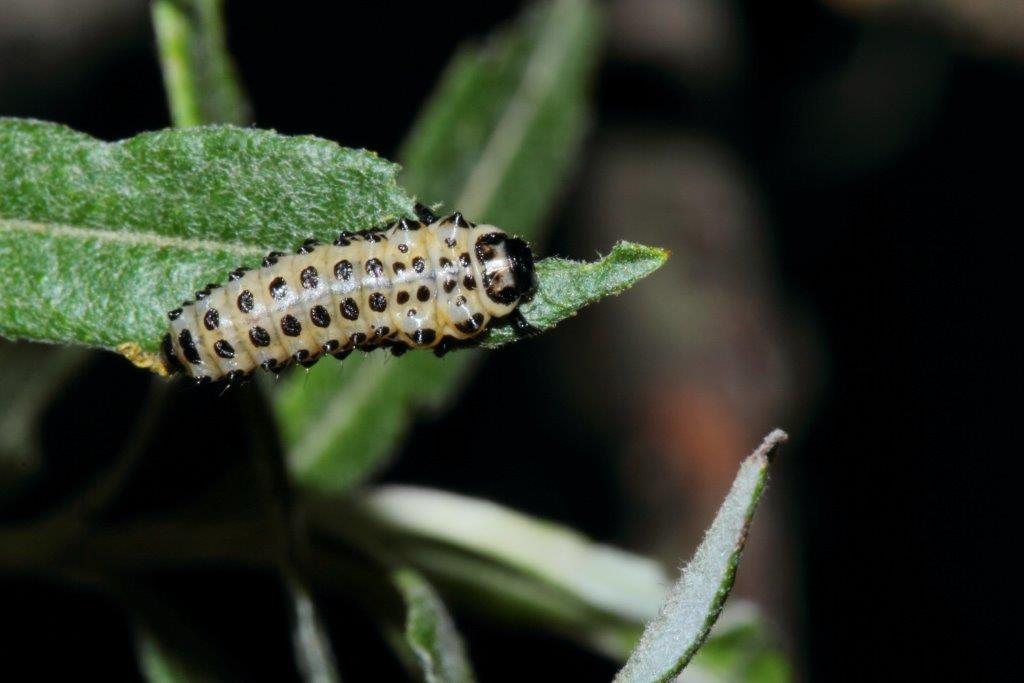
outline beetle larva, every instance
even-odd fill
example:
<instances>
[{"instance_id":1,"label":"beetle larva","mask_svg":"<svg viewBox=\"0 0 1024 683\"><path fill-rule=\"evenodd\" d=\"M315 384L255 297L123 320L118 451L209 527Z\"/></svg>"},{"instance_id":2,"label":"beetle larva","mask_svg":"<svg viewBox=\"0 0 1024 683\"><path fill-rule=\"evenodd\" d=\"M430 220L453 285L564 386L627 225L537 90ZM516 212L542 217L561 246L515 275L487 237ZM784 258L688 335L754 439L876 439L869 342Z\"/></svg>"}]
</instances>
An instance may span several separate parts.
<instances>
[{"instance_id":1,"label":"beetle larva","mask_svg":"<svg viewBox=\"0 0 1024 683\"><path fill-rule=\"evenodd\" d=\"M258 269L239 268L230 274L225 284L208 284L194 299L169 312L170 328L162 344L169 371L184 371L199 382L243 380L257 367L277 373L293 361L308 366L328 354L340 359L357 349L389 348L397 355L411 348L433 348L439 355L482 334L494 320L510 316L519 328L525 324L516 306L534 290L534 259L526 242L490 225L472 225L457 212L440 220L422 205L416 205L420 220L402 219L383 229L341 234L331 245L321 245L314 239L306 240L294 256L272 251Z\"/></svg>"}]
</instances>

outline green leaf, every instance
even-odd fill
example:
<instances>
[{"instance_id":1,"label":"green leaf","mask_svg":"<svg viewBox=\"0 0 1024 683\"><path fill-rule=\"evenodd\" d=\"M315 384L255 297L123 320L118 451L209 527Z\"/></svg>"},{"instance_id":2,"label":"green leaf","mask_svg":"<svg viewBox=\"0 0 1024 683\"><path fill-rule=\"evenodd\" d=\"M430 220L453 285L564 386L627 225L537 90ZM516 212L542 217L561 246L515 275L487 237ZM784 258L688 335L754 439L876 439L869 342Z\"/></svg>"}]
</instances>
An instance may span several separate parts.
<instances>
[{"instance_id":1,"label":"green leaf","mask_svg":"<svg viewBox=\"0 0 1024 683\"><path fill-rule=\"evenodd\" d=\"M250 118L250 109L238 80L235 68L228 53L224 34L222 0L155 0L152 4L152 18L159 48L160 59L171 112L176 127L183 127L214 123L247 124Z\"/></svg>"},{"instance_id":2,"label":"green leaf","mask_svg":"<svg viewBox=\"0 0 1024 683\"><path fill-rule=\"evenodd\" d=\"M794 679L792 668L786 656L778 647L769 633L768 626L756 606L747 602L733 600L723 611L722 615L712 630L708 639L687 666L686 680L726 683L788 683Z\"/></svg>"},{"instance_id":3,"label":"green leaf","mask_svg":"<svg viewBox=\"0 0 1024 683\"><path fill-rule=\"evenodd\" d=\"M737 567L754 513L766 483L771 458L777 448L787 437L780 429L767 436L759 448L743 462L731 489L699 548L672 589L658 617L647 626L637 647L615 679L619 683L644 683L670 680L684 668L703 643L719 615L733 584Z\"/></svg>"},{"instance_id":4,"label":"green leaf","mask_svg":"<svg viewBox=\"0 0 1024 683\"><path fill-rule=\"evenodd\" d=\"M235 266L256 264L268 249L292 249L307 237L331 238L342 229L362 229L411 212L411 201L396 184L397 166L365 151L347 149L313 136L289 137L266 131L217 126L146 133L118 143L105 143L62 126L30 120L0 119L0 284L5 294L0 306L0 336L113 348L127 343L144 352L155 352L166 327L165 312L208 282L220 282Z\"/></svg>"},{"instance_id":5,"label":"green leaf","mask_svg":"<svg viewBox=\"0 0 1024 683\"><path fill-rule=\"evenodd\" d=\"M465 647L450 615L431 585L417 572L407 567L393 571L393 579L406 605L405 641L415 654L420 664L424 679L429 683L446 683L469 682L474 680L473 671L465 653Z\"/></svg>"},{"instance_id":6,"label":"green leaf","mask_svg":"<svg viewBox=\"0 0 1024 683\"><path fill-rule=\"evenodd\" d=\"M385 545L400 561L416 567L443 590L446 599L485 618L551 631L570 637L612 657L625 659L640 633L643 623L655 616L669 580L658 563L592 541L570 529L508 509L491 502L419 487L388 486L363 493L339 515L338 502L326 500L310 506L310 515L319 530L359 545L366 533Z\"/></svg>"},{"instance_id":7,"label":"green leaf","mask_svg":"<svg viewBox=\"0 0 1024 683\"><path fill-rule=\"evenodd\" d=\"M540 331L550 329L562 320L574 316L580 309L605 297L620 293L662 266L670 255L666 250L621 241L614 246L610 254L595 262L587 263L555 258L544 259L536 265L539 284L538 289L532 300L519 307L525 319ZM518 339L509 325L491 329L481 341L485 348L494 348Z\"/></svg>"},{"instance_id":8,"label":"green leaf","mask_svg":"<svg viewBox=\"0 0 1024 683\"><path fill-rule=\"evenodd\" d=\"M598 48L598 16L593 4L584 0L557 0L536 6L508 30L479 47L463 47L448 68L399 155L404 161L403 183L425 201L449 200L474 221L489 221L528 238L536 237L572 162L585 128L587 88ZM323 492L342 492L369 478L400 443L415 411L441 407L466 378L479 354L460 351L440 360L427 353L413 353L396 360L376 354L348 359L341 370L320 363L307 374L286 378L275 398L291 472L302 487Z\"/></svg>"}]
</instances>

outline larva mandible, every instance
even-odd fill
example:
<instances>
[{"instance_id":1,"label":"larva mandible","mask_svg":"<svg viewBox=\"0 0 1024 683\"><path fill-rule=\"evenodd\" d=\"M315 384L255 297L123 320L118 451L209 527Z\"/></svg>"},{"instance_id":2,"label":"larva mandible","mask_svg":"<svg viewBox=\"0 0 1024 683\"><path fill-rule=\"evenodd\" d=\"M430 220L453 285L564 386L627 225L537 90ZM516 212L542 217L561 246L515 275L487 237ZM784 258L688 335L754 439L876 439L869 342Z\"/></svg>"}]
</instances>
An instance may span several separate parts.
<instances>
[{"instance_id":1,"label":"larva mandible","mask_svg":"<svg viewBox=\"0 0 1024 683\"><path fill-rule=\"evenodd\" d=\"M243 380L258 367L277 374L293 361L308 367L327 354L342 359L354 349L390 348L396 356L411 348L432 348L439 355L482 334L494 320L510 316L518 330L529 328L516 308L535 288L533 256L526 242L492 225L473 225L458 212L439 220L428 208L417 204L418 220L404 218L383 229L341 234L331 245L321 245L314 239L306 240L294 256L272 251L258 269L240 268L229 274L226 284L209 284L190 301L169 312L170 328L163 341L163 356L170 372L185 372L198 382L225 380L232 384Z\"/></svg>"}]
</instances>

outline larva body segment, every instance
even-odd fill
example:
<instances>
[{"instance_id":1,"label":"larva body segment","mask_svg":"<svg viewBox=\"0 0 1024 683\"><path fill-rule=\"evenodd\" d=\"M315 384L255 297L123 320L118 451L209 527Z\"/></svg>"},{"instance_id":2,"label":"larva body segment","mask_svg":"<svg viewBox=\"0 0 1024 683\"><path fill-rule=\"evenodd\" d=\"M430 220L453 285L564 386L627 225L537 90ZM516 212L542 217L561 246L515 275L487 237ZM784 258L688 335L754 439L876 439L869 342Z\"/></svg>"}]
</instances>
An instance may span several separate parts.
<instances>
[{"instance_id":1,"label":"larva body segment","mask_svg":"<svg viewBox=\"0 0 1024 683\"><path fill-rule=\"evenodd\" d=\"M277 373L293 361L309 365L328 353L342 359L354 349L390 348L397 354L411 348L432 348L441 353L484 332L493 320L511 315L534 287L533 257L526 243L491 225L473 225L457 213L439 220L421 207L417 208L426 222L402 219L385 229L341 234L330 246L308 239L294 256L272 251L259 269L238 268L223 285L211 284L197 293L195 299L168 313L170 325L163 352L170 371L184 371L198 381L241 380L258 367Z\"/></svg>"}]
</instances>

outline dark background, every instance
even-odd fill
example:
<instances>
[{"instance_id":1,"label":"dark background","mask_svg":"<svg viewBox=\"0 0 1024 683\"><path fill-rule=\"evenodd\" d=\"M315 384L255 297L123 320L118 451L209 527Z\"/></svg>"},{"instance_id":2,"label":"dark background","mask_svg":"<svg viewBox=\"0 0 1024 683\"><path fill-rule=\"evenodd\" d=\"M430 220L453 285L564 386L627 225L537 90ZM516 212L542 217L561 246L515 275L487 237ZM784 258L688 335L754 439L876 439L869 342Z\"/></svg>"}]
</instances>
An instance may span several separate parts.
<instances>
[{"instance_id":1,"label":"dark background","mask_svg":"<svg viewBox=\"0 0 1024 683\"><path fill-rule=\"evenodd\" d=\"M630 3L617 3L611 16L609 49L595 85L596 109L591 138L541 251L584 257L610 242L582 237L602 167L633 135L698 135L726 152L756 199L760 269L773 294L757 304L771 307L785 364L786 391L745 428L754 436L779 423L793 433L769 491L769 510L753 531L779 543L753 550L740 571L744 594L764 603L806 680L980 675L992 658L986 643L1001 601L1000 570L981 560L1001 536L992 523L1009 515L1011 498L995 495L1010 453L992 429L997 401L988 383L1010 374L994 339L1010 337L1016 306L995 304L1012 270L1008 235L1020 228L1020 144L1022 68L1020 58L921 20L844 14L818 2L726 4L726 34L710 33L712 50L675 58L635 26L615 23L631 15ZM311 133L392 157L443 66L463 40L482 37L518 11L520 3L477 3L451 11L420 3L398 12L385 4L342 10L306 5L264 11L229 2L230 42L260 125L288 133ZM530 450L499 444L487 459L462 460L403 455L384 479L419 482L483 496L579 527L592 536L679 561L693 546L693 536L654 540L658 503L644 502L644 471L623 484L632 436L595 427L604 411L632 411L628 403L572 407L574 340L605 321L600 307L544 338L491 355L461 403L441 418L424 418L414 437L421 443L439 442L488 418L472 397L490 381L518 387L521 423L541 436ZM14 37L0 43L0 114L55 120L111 141L169 124L146 13L124 4L97 26L95 39L69 38L45 46ZM117 609L93 594L19 578L0 588L5 620L19 632L3 645L5 666L31 665L43 672L133 669L129 632ZM516 633L459 617L482 681L528 679L541 661L580 680L608 680L616 667L558 640ZM235 646L266 651L250 674L288 670L286 621L270 578L214 574L179 592L183 602L215 594L226 611L260 616ZM128 412L145 383L118 358L97 359L81 385L117 386ZM368 642L338 650L343 672L362 680L352 653L368 650L387 660L383 645L351 623L346 606L333 604L327 619L333 631ZM644 342L612 341L591 372L628 373ZM666 298L685 284L664 273L656 291ZM746 433L726 471L756 443ZM7 517L29 516L36 502L9 508ZM729 484L713 478L711 499L719 501ZM80 403L70 414L88 424L88 409ZM706 526L712 513L701 507L695 526ZM49 496L57 497L66 474L55 477ZM209 396L210 411L229 411Z\"/></svg>"}]
</instances>

